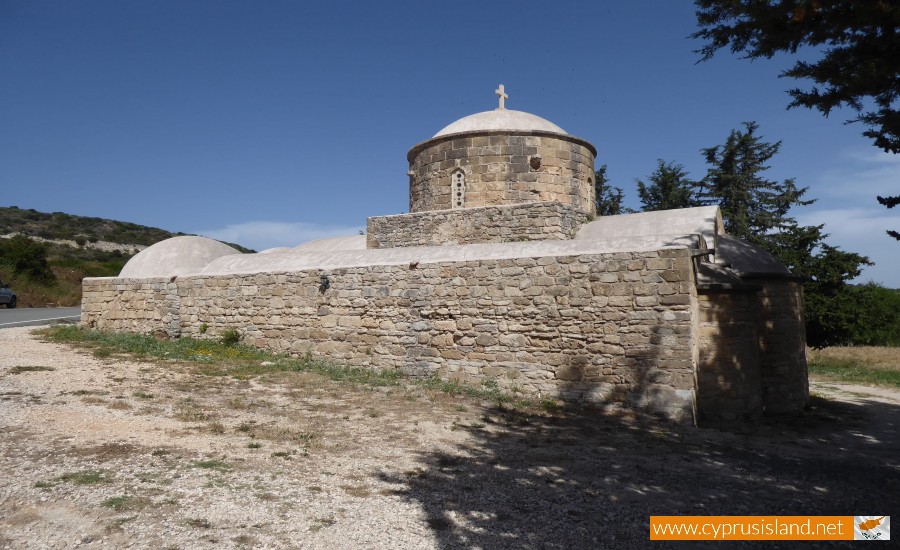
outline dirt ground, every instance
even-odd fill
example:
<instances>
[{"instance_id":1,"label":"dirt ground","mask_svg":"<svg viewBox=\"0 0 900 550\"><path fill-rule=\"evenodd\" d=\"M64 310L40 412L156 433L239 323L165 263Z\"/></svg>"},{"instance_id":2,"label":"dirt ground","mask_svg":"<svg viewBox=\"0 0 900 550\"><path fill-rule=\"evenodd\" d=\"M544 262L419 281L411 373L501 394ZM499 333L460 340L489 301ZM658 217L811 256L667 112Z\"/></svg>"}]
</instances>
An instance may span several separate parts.
<instances>
[{"instance_id":1,"label":"dirt ground","mask_svg":"<svg viewBox=\"0 0 900 550\"><path fill-rule=\"evenodd\" d=\"M812 381L813 407L803 416L770 420L747 435L668 425L592 412L522 413L479 400L441 395L411 384L388 388L356 387L301 373L268 375L247 380L199 375L179 364L138 362L115 356L98 358L86 351L41 341L27 329L0 329L0 548L646 548L650 515L887 515L900 503L900 392Z\"/></svg>"}]
</instances>

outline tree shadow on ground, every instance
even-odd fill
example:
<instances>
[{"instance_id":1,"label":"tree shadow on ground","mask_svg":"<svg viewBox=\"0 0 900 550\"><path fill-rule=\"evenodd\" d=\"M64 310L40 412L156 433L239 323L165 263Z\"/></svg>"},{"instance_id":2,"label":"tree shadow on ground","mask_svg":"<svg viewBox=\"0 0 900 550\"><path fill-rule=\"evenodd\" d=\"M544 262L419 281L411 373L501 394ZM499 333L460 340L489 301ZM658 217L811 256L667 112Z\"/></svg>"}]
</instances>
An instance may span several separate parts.
<instances>
[{"instance_id":1,"label":"tree shadow on ground","mask_svg":"<svg viewBox=\"0 0 900 550\"><path fill-rule=\"evenodd\" d=\"M397 485L397 495L420 506L441 548L632 548L649 546L649 515L827 515L890 514L900 492L900 458L897 441L900 406L869 400L853 404L816 399L807 414L757 426L752 433L741 435L705 429L668 425L642 417L605 415L583 410L531 415L496 407L486 407L481 421L457 428L467 430L466 442L451 450L422 453L420 468L405 473L382 473L382 479ZM781 548L797 543L780 543Z\"/></svg>"}]
</instances>

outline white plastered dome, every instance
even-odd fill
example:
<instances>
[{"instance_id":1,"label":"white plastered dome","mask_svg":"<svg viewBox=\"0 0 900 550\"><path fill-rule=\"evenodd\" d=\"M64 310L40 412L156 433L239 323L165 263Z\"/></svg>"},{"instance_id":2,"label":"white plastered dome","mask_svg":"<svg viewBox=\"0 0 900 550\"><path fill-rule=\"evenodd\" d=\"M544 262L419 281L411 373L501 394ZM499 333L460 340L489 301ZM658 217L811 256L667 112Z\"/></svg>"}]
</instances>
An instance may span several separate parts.
<instances>
[{"instance_id":1,"label":"white plastered dome","mask_svg":"<svg viewBox=\"0 0 900 550\"><path fill-rule=\"evenodd\" d=\"M202 272L204 267L216 259L226 255L241 254L238 250L218 241L198 236L178 236L156 243L137 254L128 261L120 272L119 277L131 278L172 277Z\"/></svg>"},{"instance_id":2,"label":"white plastered dome","mask_svg":"<svg viewBox=\"0 0 900 550\"><path fill-rule=\"evenodd\" d=\"M506 109L496 109L466 116L450 124L435 134L434 138L446 135L461 133L488 131L544 131L559 134L568 135L564 130L555 124L543 118L526 112Z\"/></svg>"}]
</instances>

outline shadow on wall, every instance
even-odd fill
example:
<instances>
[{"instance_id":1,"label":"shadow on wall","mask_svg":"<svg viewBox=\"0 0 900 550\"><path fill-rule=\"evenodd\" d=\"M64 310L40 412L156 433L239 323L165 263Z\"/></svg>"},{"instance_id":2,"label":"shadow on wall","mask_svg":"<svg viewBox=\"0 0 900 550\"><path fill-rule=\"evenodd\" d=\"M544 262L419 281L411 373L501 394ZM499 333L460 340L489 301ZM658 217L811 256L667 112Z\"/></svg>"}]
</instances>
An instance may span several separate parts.
<instances>
[{"instance_id":1,"label":"shadow on wall","mask_svg":"<svg viewBox=\"0 0 900 550\"><path fill-rule=\"evenodd\" d=\"M570 402L578 402L609 412L625 412L630 410L656 417L668 422L694 424L693 381L693 366L689 358L679 351L679 346L688 347L689 335L677 335L678 328L659 323L649 325L626 325L618 329L627 331L616 335L623 338L635 336L635 340L624 345L624 357L610 357L609 363L592 364L600 355L583 351L571 357L568 365L558 370L557 375L565 377L559 386L559 396Z\"/></svg>"},{"instance_id":2,"label":"shadow on wall","mask_svg":"<svg viewBox=\"0 0 900 550\"><path fill-rule=\"evenodd\" d=\"M698 293L698 339L699 351L697 379L698 424L702 426L730 426L753 425L759 421L763 414L758 293L758 287L738 283L734 289L708 288Z\"/></svg>"},{"instance_id":3,"label":"shadow on wall","mask_svg":"<svg viewBox=\"0 0 900 550\"><path fill-rule=\"evenodd\" d=\"M555 548L642 547L648 545L649 515L848 515L894 502L900 488L900 476L895 475L900 407L871 401L855 405L818 401L806 416L792 419L789 426L758 426L754 434L742 436L711 430L646 423L624 416L601 415L583 411L545 415L529 415L499 408L485 408L481 423L458 427L467 431L468 440L452 450L421 453L419 469L402 473L381 473L382 480L398 485L395 494L421 508L440 548Z\"/></svg>"},{"instance_id":4,"label":"shadow on wall","mask_svg":"<svg viewBox=\"0 0 900 550\"><path fill-rule=\"evenodd\" d=\"M737 426L756 423L763 414L799 414L808 403L808 389L805 336L802 306L802 288L796 280L780 277L724 280L720 275L716 283L702 285L698 293L698 423L708 426Z\"/></svg>"}]
</instances>

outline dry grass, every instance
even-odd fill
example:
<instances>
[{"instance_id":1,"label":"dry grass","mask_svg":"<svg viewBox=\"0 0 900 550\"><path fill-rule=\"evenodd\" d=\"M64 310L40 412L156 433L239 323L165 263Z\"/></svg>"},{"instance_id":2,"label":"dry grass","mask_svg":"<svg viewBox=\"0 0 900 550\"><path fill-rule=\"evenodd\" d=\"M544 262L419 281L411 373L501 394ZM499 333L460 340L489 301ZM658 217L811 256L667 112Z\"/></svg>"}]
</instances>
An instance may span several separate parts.
<instances>
[{"instance_id":1,"label":"dry grass","mask_svg":"<svg viewBox=\"0 0 900 550\"><path fill-rule=\"evenodd\" d=\"M809 372L811 376L847 383L864 384L900 388L900 348L894 347L832 347L819 350L808 350Z\"/></svg>"},{"instance_id":2,"label":"dry grass","mask_svg":"<svg viewBox=\"0 0 900 550\"><path fill-rule=\"evenodd\" d=\"M810 361L836 360L850 360L864 363L869 367L877 370L900 371L900 347L885 347L862 346L858 347L830 347L818 350L808 349L807 353Z\"/></svg>"}]
</instances>

